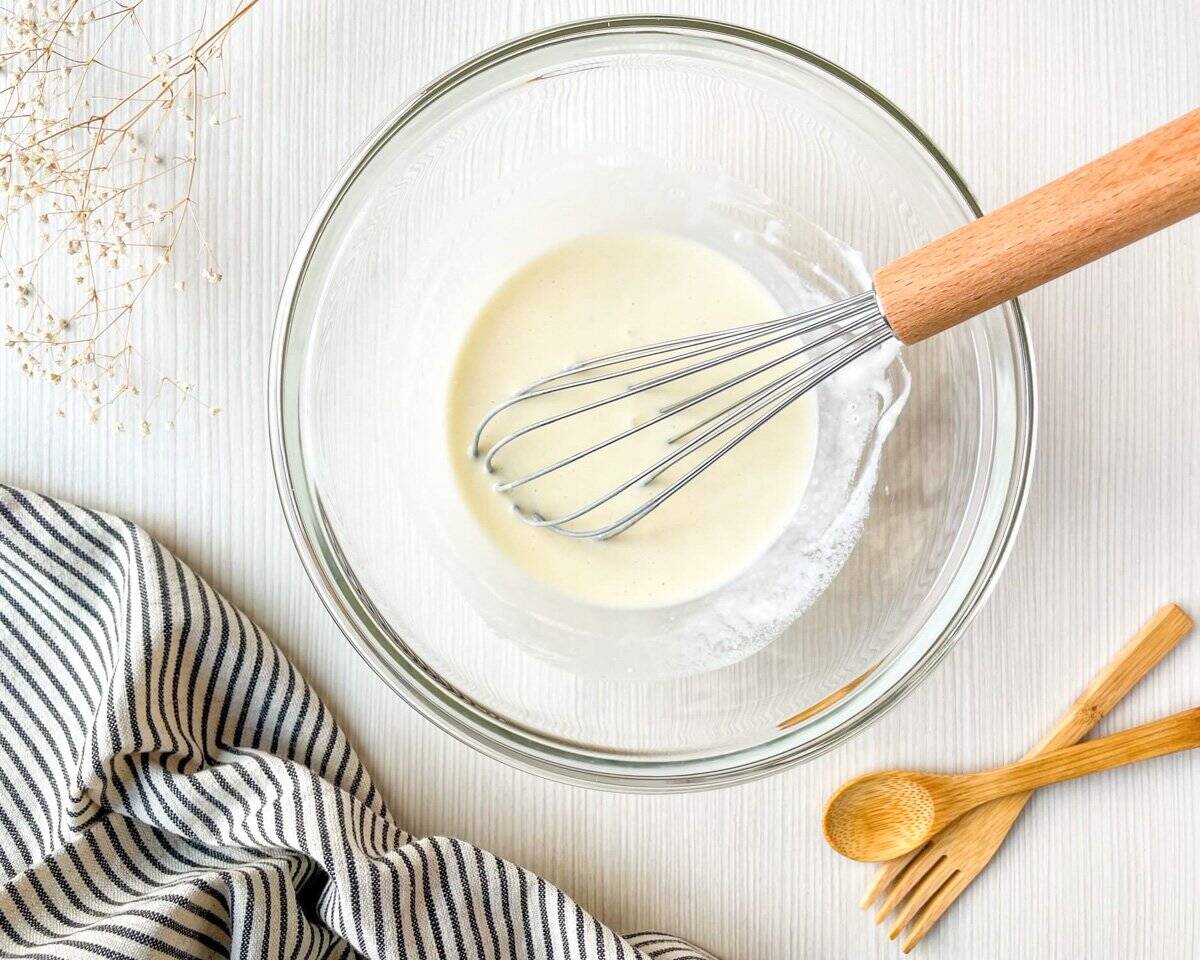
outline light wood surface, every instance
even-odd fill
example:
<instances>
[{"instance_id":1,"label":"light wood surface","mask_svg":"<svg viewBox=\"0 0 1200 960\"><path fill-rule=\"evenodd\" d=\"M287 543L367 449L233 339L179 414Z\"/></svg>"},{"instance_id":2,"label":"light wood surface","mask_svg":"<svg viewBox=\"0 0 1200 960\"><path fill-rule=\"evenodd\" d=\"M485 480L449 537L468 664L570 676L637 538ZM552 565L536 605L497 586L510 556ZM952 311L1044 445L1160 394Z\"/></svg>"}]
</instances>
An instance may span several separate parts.
<instances>
[{"instance_id":1,"label":"light wood surface","mask_svg":"<svg viewBox=\"0 0 1200 960\"><path fill-rule=\"evenodd\" d=\"M1199 108L1087 164L884 266L874 276L877 295L891 326L903 343L914 344L1200 211L1200 112Z\"/></svg>"},{"instance_id":2,"label":"light wood surface","mask_svg":"<svg viewBox=\"0 0 1200 960\"><path fill-rule=\"evenodd\" d=\"M1026 755L1027 759L1071 745L1087 734L1132 690L1193 627L1193 620L1178 604L1169 603L1156 612L1092 681L1059 720Z\"/></svg>"},{"instance_id":3,"label":"light wood surface","mask_svg":"<svg viewBox=\"0 0 1200 960\"><path fill-rule=\"evenodd\" d=\"M1200 746L1200 708L1195 708L1104 737L1043 753L1035 757L993 769L966 774L941 775L914 771L883 771L856 777L836 791L826 808L823 822L828 843L845 856L860 861L883 861L911 852L964 814L989 801Z\"/></svg>"},{"instance_id":4,"label":"light wood surface","mask_svg":"<svg viewBox=\"0 0 1200 960\"><path fill-rule=\"evenodd\" d=\"M947 823L968 810L998 797L1037 789L1200 746L1200 708L1192 708L1103 737L1051 751L1002 767L978 773L946 777L937 797L939 813L934 825Z\"/></svg>"},{"instance_id":5,"label":"light wood surface","mask_svg":"<svg viewBox=\"0 0 1200 960\"><path fill-rule=\"evenodd\" d=\"M265 0L243 24L226 57L234 122L210 138L201 193L226 281L165 298L153 321L165 342L157 355L226 409L218 419L181 419L175 433L118 436L53 416L56 397L0 362L0 478L125 515L149 528L258 620L335 709L400 821L411 831L463 836L541 872L616 927L676 930L728 960L895 957L897 950L857 909L870 870L834 855L820 837L820 804L847 777L878 766L963 770L1010 762L1042 734L1064 702L1166 596L1200 610L1199 378L1200 224L1189 220L1023 297L1040 378L1039 451L1024 523L996 590L960 643L929 680L862 736L812 763L764 781L709 794L659 797L589 793L512 771L443 736L405 707L364 666L335 629L305 578L277 506L265 427L265 368L272 318L284 272L309 214L343 159L386 113L428 80L481 48L564 19L651 9L731 20L766 30L827 55L883 90L931 134L989 210L1194 107L1200 92L1200 23L1193 0L1006 0L973 4L926 0L848 0L835 4L748 0L514 0L510 2ZM1200 937L1199 762L1184 754L1116 770L1099 781L1075 781L1036 796L997 858L920 946L922 957L1193 960ZM1196 703L1200 644L1184 644L1115 709L1103 729L1120 729Z\"/></svg>"},{"instance_id":6,"label":"light wood surface","mask_svg":"<svg viewBox=\"0 0 1200 960\"><path fill-rule=\"evenodd\" d=\"M1019 792L988 802L960 817L915 851L882 864L861 902L864 910L879 902L874 918L877 925L890 918L888 937L894 940L904 931L902 949L907 953L924 938L948 908L994 857L1033 793ZM1114 656L1027 755L1026 759L1072 744L1085 735L1164 658L1193 627L1192 617L1172 602L1159 609Z\"/></svg>"}]
</instances>

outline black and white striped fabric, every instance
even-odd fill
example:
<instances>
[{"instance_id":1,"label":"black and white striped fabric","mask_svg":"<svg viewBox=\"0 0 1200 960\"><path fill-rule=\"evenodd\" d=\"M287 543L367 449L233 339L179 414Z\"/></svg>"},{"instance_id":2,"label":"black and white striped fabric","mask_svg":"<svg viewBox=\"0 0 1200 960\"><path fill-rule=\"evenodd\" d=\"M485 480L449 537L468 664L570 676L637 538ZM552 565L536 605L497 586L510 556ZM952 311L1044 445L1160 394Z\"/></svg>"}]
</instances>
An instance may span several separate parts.
<instances>
[{"instance_id":1,"label":"black and white striped fabric","mask_svg":"<svg viewBox=\"0 0 1200 960\"><path fill-rule=\"evenodd\" d=\"M129 522L0 485L0 957L95 958L278 958L364 955L373 958L653 958L699 960L709 956L664 933L617 936L542 878L458 839L412 837L398 826L329 712L300 675L250 621L162 547Z\"/></svg>"}]
</instances>

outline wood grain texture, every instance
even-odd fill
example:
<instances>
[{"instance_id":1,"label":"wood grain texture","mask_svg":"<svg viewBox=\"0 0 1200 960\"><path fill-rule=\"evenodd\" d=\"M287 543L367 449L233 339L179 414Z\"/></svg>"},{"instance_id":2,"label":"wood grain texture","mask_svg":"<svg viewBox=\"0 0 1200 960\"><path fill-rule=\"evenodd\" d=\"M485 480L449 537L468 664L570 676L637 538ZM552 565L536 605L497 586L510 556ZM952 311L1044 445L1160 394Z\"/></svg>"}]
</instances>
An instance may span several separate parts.
<instances>
[{"instance_id":1,"label":"wood grain texture","mask_svg":"<svg viewBox=\"0 0 1200 960\"><path fill-rule=\"evenodd\" d=\"M1036 789L1200 746L1200 708L1192 708L1106 736L1049 751L994 770L949 778L954 781L952 792L947 795L954 805L944 816L948 819L991 799Z\"/></svg>"},{"instance_id":2,"label":"wood grain texture","mask_svg":"<svg viewBox=\"0 0 1200 960\"><path fill-rule=\"evenodd\" d=\"M826 839L835 850L854 860L880 862L908 854L973 809L998 799L1171 754L1200 747L1200 708L1193 708L1107 736L1038 754L1034 757L993 769L961 774L939 774L920 771L891 770L868 773L852 779L833 794L822 817Z\"/></svg>"},{"instance_id":3,"label":"wood grain texture","mask_svg":"<svg viewBox=\"0 0 1200 960\"><path fill-rule=\"evenodd\" d=\"M1089 684L1058 721L1026 755L1027 759L1071 745L1087 734L1132 690L1193 627L1193 620L1178 604L1169 603L1156 612Z\"/></svg>"},{"instance_id":4,"label":"wood grain texture","mask_svg":"<svg viewBox=\"0 0 1200 960\"><path fill-rule=\"evenodd\" d=\"M992 860L1033 794L1026 792L1004 796L970 811L918 849L882 865L867 890L861 905L865 909L878 903L874 918L876 925L889 918L888 938L895 939L904 931L903 950L908 952L921 941L953 902ZM1194 626L1191 617L1176 604L1170 602L1155 613L1090 682L1053 727L1026 753L1026 759L1072 744L1085 735L1131 691Z\"/></svg>"},{"instance_id":5,"label":"wood grain texture","mask_svg":"<svg viewBox=\"0 0 1200 960\"><path fill-rule=\"evenodd\" d=\"M880 268L874 276L876 292L891 327L903 343L914 344L1200 211L1200 109L1196 109L912 252Z\"/></svg>"},{"instance_id":6,"label":"wood grain texture","mask_svg":"<svg viewBox=\"0 0 1200 960\"><path fill-rule=\"evenodd\" d=\"M298 235L338 165L386 113L428 80L481 48L561 20L648 9L637 0L441 0L267 1L248 18L227 56L235 124L213 147L201 187L226 281L218 288L193 284L155 316L171 342L162 362L186 374L228 411L217 421L181 422L175 433L120 437L53 417L54 396L0 362L0 479L128 515L162 539L248 612L274 637L336 711L401 822L411 831L462 836L535 868L618 928L658 927L683 934L728 960L895 957L896 950L856 908L868 871L833 855L819 835L820 804L840 781L880 765L966 770L1011 761L1043 733L1062 703L1165 596L1200 610L1200 431L1194 358L1200 355L1200 224L1185 222L1022 298L1039 366L1039 457L1024 525L994 595L940 669L883 720L831 755L768 780L710 794L660 797L599 794L546 782L480 757L416 716L365 668L328 618L302 572L277 505L265 427L265 367L275 302ZM835 5L759 0L658 0L650 9L734 21L771 32L827 55L886 92L940 144L988 210L1195 106L1200 89L1200 23L1193 0L1001 0L988 4L950 4L940 0L847 0ZM1036 796L999 856L919 948L926 958L1192 959L1200 936L1200 858L1183 853L1200 848L1200 764L1182 755L1118 770L1098 782L1065 783ZM1200 644L1185 644L1113 712L1114 730L1195 704ZM1136 810L1142 830L1125 827Z\"/></svg>"}]
</instances>

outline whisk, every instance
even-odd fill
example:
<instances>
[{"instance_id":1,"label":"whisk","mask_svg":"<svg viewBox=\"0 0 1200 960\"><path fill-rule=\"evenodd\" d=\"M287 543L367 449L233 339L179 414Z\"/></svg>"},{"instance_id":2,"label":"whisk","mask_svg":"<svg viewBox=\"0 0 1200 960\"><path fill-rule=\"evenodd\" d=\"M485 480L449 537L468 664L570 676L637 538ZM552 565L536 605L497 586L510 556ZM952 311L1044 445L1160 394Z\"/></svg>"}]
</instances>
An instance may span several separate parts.
<instances>
[{"instance_id":1,"label":"whisk","mask_svg":"<svg viewBox=\"0 0 1200 960\"><path fill-rule=\"evenodd\" d=\"M599 496L555 517L513 506L523 521L570 537L606 540L622 533L662 505L741 442L831 376L893 338L910 346L1130 243L1200 211L1200 112L1199 108L985 216L886 265L874 274L872 289L842 301L788 317L631 348L574 364L535 382L490 410L478 426L470 452L491 472L504 449L553 424L738 362L737 372L660 407L655 416L494 487L505 494L576 463L660 422L674 428L663 456ZM602 396L513 428L483 447L484 432L499 414L538 398L632 377L634 381ZM637 485L646 485L677 466L683 474L617 518L597 525L589 516ZM685 413L718 397L724 406L689 423Z\"/></svg>"}]
</instances>

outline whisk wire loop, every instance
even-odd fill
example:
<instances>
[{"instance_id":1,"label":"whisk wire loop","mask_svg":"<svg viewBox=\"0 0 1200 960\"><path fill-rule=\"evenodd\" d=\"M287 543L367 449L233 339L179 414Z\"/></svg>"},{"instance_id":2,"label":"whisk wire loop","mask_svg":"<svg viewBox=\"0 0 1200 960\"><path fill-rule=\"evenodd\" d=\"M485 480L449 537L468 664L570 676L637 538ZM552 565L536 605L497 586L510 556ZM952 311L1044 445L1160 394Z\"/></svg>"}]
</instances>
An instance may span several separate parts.
<instances>
[{"instance_id":1,"label":"whisk wire loop","mask_svg":"<svg viewBox=\"0 0 1200 960\"><path fill-rule=\"evenodd\" d=\"M471 451L491 473L498 452L536 431L636 395L667 386L774 347L782 347L784 352L659 408L655 415L532 471L495 485L497 491L505 494L575 463L787 364L796 364L694 423L682 426L665 441L670 449L664 456L590 501L553 518L514 504L514 511L526 522L572 538L606 540L622 533L655 510L770 420L843 368L894 337L872 290L850 298L788 317L623 350L575 364L535 382L489 411L477 428ZM502 435L484 451L480 443L487 428L501 413L533 399L670 367L646 380L637 380L612 393L543 417ZM570 526L639 484L647 485L694 455L701 457L678 478L614 520L582 529ZM700 452L718 440L723 441L711 452ZM782 346L795 339L795 347Z\"/></svg>"}]
</instances>

